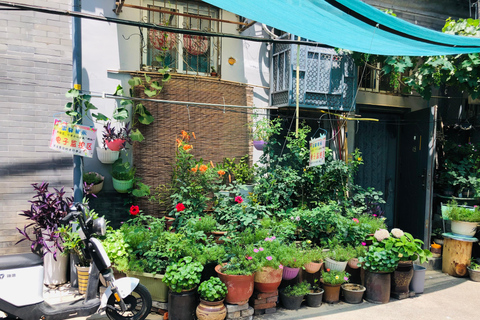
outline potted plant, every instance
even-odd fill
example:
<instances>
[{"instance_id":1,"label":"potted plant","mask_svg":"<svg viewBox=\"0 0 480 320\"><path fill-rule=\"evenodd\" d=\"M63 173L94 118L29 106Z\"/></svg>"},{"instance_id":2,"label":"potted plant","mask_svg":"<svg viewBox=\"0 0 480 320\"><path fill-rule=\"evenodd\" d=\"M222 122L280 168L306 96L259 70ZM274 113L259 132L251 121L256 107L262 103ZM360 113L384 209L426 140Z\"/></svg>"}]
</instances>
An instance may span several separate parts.
<instances>
[{"instance_id":1,"label":"potted plant","mask_svg":"<svg viewBox=\"0 0 480 320\"><path fill-rule=\"evenodd\" d=\"M447 207L443 214L445 218L451 221L451 228L452 232L457 234L469 236L474 236L476 232L477 226L480 221L480 211L478 206L471 207L458 205L455 200L452 200L447 203Z\"/></svg>"},{"instance_id":2,"label":"potted plant","mask_svg":"<svg viewBox=\"0 0 480 320\"><path fill-rule=\"evenodd\" d=\"M218 75L214 66L211 66L211 73L210 73L212 77L214 77L218 76Z\"/></svg>"},{"instance_id":3,"label":"potted plant","mask_svg":"<svg viewBox=\"0 0 480 320\"><path fill-rule=\"evenodd\" d=\"M386 249L391 248L392 252L398 256L399 260L398 265L392 275L392 283L391 294L398 298L407 297L409 292L409 285L414 273L413 266L413 261L419 260L419 264L426 262L428 258L432 256L431 251L422 249L423 241L418 239L414 239L412 235L397 228L392 229L389 237L381 241L378 245L382 246L383 245Z\"/></svg>"},{"instance_id":4,"label":"potted plant","mask_svg":"<svg viewBox=\"0 0 480 320\"><path fill-rule=\"evenodd\" d=\"M192 257L188 256L182 259L178 262L172 264L167 267L165 274L162 281L169 286L170 290L168 302L169 317L173 319L186 320L190 320L195 318L195 313L197 305L196 291L195 290L200 283L203 267L200 262L194 261Z\"/></svg>"},{"instance_id":5,"label":"potted plant","mask_svg":"<svg viewBox=\"0 0 480 320\"><path fill-rule=\"evenodd\" d=\"M277 290L281 282L283 273L283 267L281 264L279 259L282 246L278 239L269 237L254 246L249 255L258 263L259 268L255 275L254 281L255 289L260 292L273 292Z\"/></svg>"},{"instance_id":6,"label":"potted plant","mask_svg":"<svg viewBox=\"0 0 480 320\"><path fill-rule=\"evenodd\" d=\"M241 305L247 303L254 291L254 275L258 267L256 262L251 255L248 255L247 250L239 246L235 246L230 249L234 252L231 253L229 261L223 264L217 265L215 269L220 279L229 289L225 299L226 303Z\"/></svg>"},{"instance_id":7,"label":"potted plant","mask_svg":"<svg viewBox=\"0 0 480 320\"><path fill-rule=\"evenodd\" d=\"M343 283L348 282L349 278L349 274L344 271L331 270L327 269L327 271L322 271L322 275L321 282L322 282L324 291L323 300L328 303L337 303L340 298L340 287Z\"/></svg>"},{"instance_id":8,"label":"potted plant","mask_svg":"<svg viewBox=\"0 0 480 320\"><path fill-rule=\"evenodd\" d=\"M470 266L467 267L470 279L473 281L480 282L480 264L475 261L474 258L471 258L471 261Z\"/></svg>"},{"instance_id":9,"label":"potted plant","mask_svg":"<svg viewBox=\"0 0 480 320\"><path fill-rule=\"evenodd\" d=\"M98 173L96 172L88 172L83 174L83 181L85 185L89 187L89 192L95 194L99 193L102 190L104 181L104 177Z\"/></svg>"},{"instance_id":10,"label":"potted plant","mask_svg":"<svg viewBox=\"0 0 480 320\"><path fill-rule=\"evenodd\" d=\"M314 279L314 284L310 286L310 291L307 293L306 298L307 306L312 307L320 307L322 303L324 290L320 287L318 279Z\"/></svg>"},{"instance_id":11,"label":"potted plant","mask_svg":"<svg viewBox=\"0 0 480 320\"><path fill-rule=\"evenodd\" d=\"M310 293L310 285L307 281L303 281L294 285L290 285L283 289L279 291L280 300L283 306L287 309L296 310L300 308L304 298L306 294Z\"/></svg>"},{"instance_id":12,"label":"potted plant","mask_svg":"<svg viewBox=\"0 0 480 320\"><path fill-rule=\"evenodd\" d=\"M304 254L297 249L295 245L289 246L282 246L279 250L278 254L280 263L283 265L283 274L282 276L284 280L291 280L297 277L300 269L305 263L306 259Z\"/></svg>"},{"instance_id":13,"label":"potted plant","mask_svg":"<svg viewBox=\"0 0 480 320\"><path fill-rule=\"evenodd\" d=\"M104 126L102 138L104 149L108 149L112 151L119 151L125 149L127 143L132 144L130 123L128 122L118 130L113 126L112 126L111 122L106 122L108 123Z\"/></svg>"},{"instance_id":14,"label":"potted plant","mask_svg":"<svg viewBox=\"0 0 480 320\"><path fill-rule=\"evenodd\" d=\"M370 302L377 303L385 303L389 302L391 291L391 272L394 271L398 264L399 258L397 253L390 248L386 248L381 242L383 240L391 236L388 231L384 229L380 229L375 234L376 241L370 246L364 257L359 257L359 263L362 263L365 271L365 279L366 295L365 299Z\"/></svg>"},{"instance_id":15,"label":"potted plant","mask_svg":"<svg viewBox=\"0 0 480 320\"><path fill-rule=\"evenodd\" d=\"M49 191L47 181L40 184L36 183L32 185L36 193L32 200L29 201L31 205L29 210L25 210L20 214L32 222L24 226L23 230L16 228L23 237L17 244L25 240L30 241L32 253L43 249L44 263L44 283L48 285L58 285L66 282L68 260L66 256L59 255L63 250L61 234L59 232L60 220L67 215L69 208L74 200L70 197L66 197L63 188L59 190L54 188L54 192Z\"/></svg>"},{"instance_id":16,"label":"potted plant","mask_svg":"<svg viewBox=\"0 0 480 320\"><path fill-rule=\"evenodd\" d=\"M133 188L135 172L135 167L131 166L129 162L123 162L122 159L117 159L114 163L112 167L112 179L114 188L117 192L122 193L126 193Z\"/></svg>"},{"instance_id":17,"label":"potted plant","mask_svg":"<svg viewBox=\"0 0 480 320\"><path fill-rule=\"evenodd\" d=\"M282 123L280 118L276 118L271 120L266 117L262 117L261 119L258 119L257 116L254 116L254 122L252 125L253 128L252 133L253 144L256 149L261 151L264 147L272 135L277 133L281 129Z\"/></svg>"},{"instance_id":18,"label":"potted plant","mask_svg":"<svg viewBox=\"0 0 480 320\"><path fill-rule=\"evenodd\" d=\"M337 245L329 250L326 254L325 262L325 266L327 269L339 271L344 271L346 267L348 262L351 258L355 256L355 249L349 245L345 246Z\"/></svg>"},{"instance_id":19,"label":"potted plant","mask_svg":"<svg viewBox=\"0 0 480 320\"><path fill-rule=\"evenodd\" d=\"M223 159L223 168L225 173L225 177L228 177L228 182L235 182L237 189L236 193L241 196L244 201L249 202L249 197L253 192L254 185L253 184L256 166L250 166L249 154L247 154L241 158L238 162L239 163L235 162L235 158L232 159L226 158Z\"/></svg>"},{"instance_id":20,"label":"potted plant","mask_svg":"<svg viewBox=\"0 0 480 320\"><path fill-rule=\"evenodd\" d=\"M79 235L77 230L73 230L72 226L61 226L60 231L63 241L64 252L61 254L66 255L70 254L70 257L74 264L75 270L74 274L71 274L71 277L77 276L76 282L71 278L71 283L77 282L78 286L78 290L79 294L85 294L86 292L88 282L90 265L90 261L86 257L84 253L84 244Z\"/></svg>"},{"instance_id":21,"label":"potted plant","mask_svg":"<svg viewBox=\"0 0 480 320\"><path fill-rule=\"evenodd\" d=\"M306 262L303 267L306 272L311 273L315 273L319 271L323 265L323 261L325 254L325 253L322 248L318 247L314 247L314 248L309 249L305 252L304 253L305 260Z\"/></svg>"},{"instance_id":22,"label":"potted plant","mask_svg":"<svg viewBox=\"0 0 480 320\"><path fill-rule=\"evenodd\" d=\"M215 277L211 277L210 279L201 283L198 289L198 291L200 298L200 303L196 310L197 319L200 320L216 319L221 320L225 319L227 312L225 306L223 302L226 295L228 291L226 286L219 278Z\"/></svg>"}]
</instances>

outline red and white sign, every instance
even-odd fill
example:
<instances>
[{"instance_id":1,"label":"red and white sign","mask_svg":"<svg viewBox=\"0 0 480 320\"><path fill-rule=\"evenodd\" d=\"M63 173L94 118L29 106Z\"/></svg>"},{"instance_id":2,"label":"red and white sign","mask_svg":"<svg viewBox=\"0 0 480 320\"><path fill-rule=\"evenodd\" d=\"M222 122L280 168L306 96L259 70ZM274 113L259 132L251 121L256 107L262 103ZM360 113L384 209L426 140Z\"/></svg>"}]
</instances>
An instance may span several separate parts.
<instances>
[{"instance_id":1,"label":"red and white sign","mask_svg":"<svg viewBox=\"0 0 480 320\"><path fill-rule=\"evenodd\" d=\"M72 124L55 118L50 147L50 148L61 152L88 157L92 157L96 139L96 134L97 128Z\"/></svg>"}]
</instances>

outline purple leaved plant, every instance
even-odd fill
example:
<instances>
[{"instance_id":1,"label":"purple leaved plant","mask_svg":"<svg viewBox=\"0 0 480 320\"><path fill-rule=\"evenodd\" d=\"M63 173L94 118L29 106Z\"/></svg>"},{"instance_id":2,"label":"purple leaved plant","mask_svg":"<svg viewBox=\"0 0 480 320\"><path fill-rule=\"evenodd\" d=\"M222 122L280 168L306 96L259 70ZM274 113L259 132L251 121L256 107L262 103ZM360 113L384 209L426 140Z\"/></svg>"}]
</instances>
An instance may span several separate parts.
<instances>
[{"instance_id":1,"label":"purple leaved plant","mask_svg":"<svg viewBox=\"0 0 480 320\"><path fill-rule=\"evenodd\" d=\"M66 197L65 192L63 188L59 190L54 188L54 192L49 192L48 188L49 184L45 182L40 184L36 183L32 184L36 193L30 201L31 205L30 210L25 210L20 215L24 216L32 222L24 226L23 230L16 228L24 238L16 243L26 240L31 242L31 248L32 252L37 252L35 251L42 247L44 256L48 251L52 253L55 260L57 255L57 250L61 252L63 251L61 236L58 231L60 226L61 219L67 215L69 208L73 201L72 197Z\"/></svg>"},{"instance_id":2,"label":"purple leaved plant","mask_svg":"<svg viewBox=\"0 0 480 320\"><path fill-rule=\"evenodd\" d=\"M127 122L125 126L121 128L117 131L115 127L112 126L110 122L106 122L108 123L104 126L103 132L103 136L102 137L104 149L107 149L107 143L106 145L107 140L109 142L113 141L117 139L122 139L126 141L123 144L122 148L125 148L126 144L126 143L133 144L132 140L130 136L131 133L130 122Z\"/></svg>"}]
</instances>

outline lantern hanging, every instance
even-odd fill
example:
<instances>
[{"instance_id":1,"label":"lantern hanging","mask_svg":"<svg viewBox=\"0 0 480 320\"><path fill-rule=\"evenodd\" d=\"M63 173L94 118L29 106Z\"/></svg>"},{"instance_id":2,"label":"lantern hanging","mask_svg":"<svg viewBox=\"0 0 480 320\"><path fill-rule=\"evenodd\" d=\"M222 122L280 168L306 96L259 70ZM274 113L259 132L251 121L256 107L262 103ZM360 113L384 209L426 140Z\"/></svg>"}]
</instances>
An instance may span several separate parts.
<instances>
[{"instance_id":1,"label":"lantern hanging","mask_svg":"<svg viewBox=\"0 0 480 320\"><path fill-rule=\"evenodd\" d=\"M201 55L206 53L208 49L208 38L204 36L190 35L184 34L183 37L184 44L183 45L185 49L189 54L194 55L196 56Z\"/></svg>"},{"instance_id":2,"label":"lantern hanging","mask_svg":"<svg viewBox=\"0 0 480 320\"><path fill-rule=\"evenodd\" d=\"M170 50L175 46L176 42L176 34L171 32L167 32L153 29L149 29L149 40L153 47L159 50L164 50L166 47L168 51L169 50Z\"/></svg>"}]
</instances>

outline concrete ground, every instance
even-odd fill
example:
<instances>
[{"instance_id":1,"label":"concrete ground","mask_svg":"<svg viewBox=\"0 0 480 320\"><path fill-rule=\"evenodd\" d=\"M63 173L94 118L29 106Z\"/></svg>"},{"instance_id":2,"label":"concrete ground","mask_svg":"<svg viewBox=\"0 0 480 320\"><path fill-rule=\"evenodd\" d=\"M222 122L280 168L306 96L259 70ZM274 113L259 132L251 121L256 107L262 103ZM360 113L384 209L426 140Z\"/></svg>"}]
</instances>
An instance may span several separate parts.
<instances>
[{"instance_id":1,"label":"concrete ground","mask_svg":"<svg viewBox=\"0 0 480 320\"><path fill-rule=\"evenodd\" d=\"M367 302L355 305L342 302L333 305L325 304L318 308L311 308L304 306L298 310L294 311L278 308L277 312L269 315L255 316L254 319L263 320L291 320L300 319L307 320L326 319L330 320L343 319L394 320L414 320L433 319L438 320L445 319L480 320L480 282L474 282L466 278L456 278L437 271L427 271L426 275L425 290L423 294L419 294L414 297L401 300L391 299L389 303L380 305ZM95 314L91 316L74 318L76 320L100 320L109 319L104 315ZM161 320L163 316L152 313L146 318L150 320ZM49 302L54 302L54 297L52 293Z\"/></svg>"}]
</instances>

